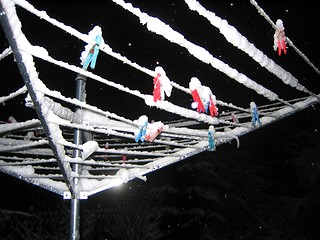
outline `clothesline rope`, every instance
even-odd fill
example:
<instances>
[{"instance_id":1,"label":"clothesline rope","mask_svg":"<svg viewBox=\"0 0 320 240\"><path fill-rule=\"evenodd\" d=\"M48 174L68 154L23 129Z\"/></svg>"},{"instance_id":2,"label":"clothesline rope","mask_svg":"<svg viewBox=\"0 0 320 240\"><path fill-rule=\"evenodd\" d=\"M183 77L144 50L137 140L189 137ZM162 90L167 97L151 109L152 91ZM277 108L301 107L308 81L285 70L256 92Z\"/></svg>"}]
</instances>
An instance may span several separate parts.
<instances>
[{"instance_id":1,"label":"clothesline rope","mask_svg":"<svg viewBox=\"0 0 320 240\"><path fill-rule=\"evenodd\" d=\"M320 71L308 58L304 53L295 46L289 37L286 37L287 42L297 53L318 75L320 75ZM260 15L264 17L267 22L275 29L276 29L276 25L271 19L268 15L258 4L255 0L250 0L250 2L257 10L260 14Z\"/></svg>"}]
</instances>

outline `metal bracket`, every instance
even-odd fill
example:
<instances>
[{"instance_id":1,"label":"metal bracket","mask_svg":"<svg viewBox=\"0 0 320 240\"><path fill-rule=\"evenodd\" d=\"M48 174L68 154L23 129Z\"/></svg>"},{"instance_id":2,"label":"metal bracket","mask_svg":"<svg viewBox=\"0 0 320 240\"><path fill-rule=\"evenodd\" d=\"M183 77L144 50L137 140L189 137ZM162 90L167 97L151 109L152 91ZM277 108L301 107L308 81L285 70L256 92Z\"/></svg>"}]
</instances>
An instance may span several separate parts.
<instances>
[{"instance_id":1,"label":"metal bracket","mask_svg":"<svg viewBox=\"0 0 320 240\"><path fill-rule=\"evenodd\" d=\"M75 197L73 198L71 193L68 191L67 191L63 193L63 199L69 200L72 199L78 199L83 200L88 199L88 193L86 192L80 192L79 194L75 195Z\"/></svg>"}]
</instances>

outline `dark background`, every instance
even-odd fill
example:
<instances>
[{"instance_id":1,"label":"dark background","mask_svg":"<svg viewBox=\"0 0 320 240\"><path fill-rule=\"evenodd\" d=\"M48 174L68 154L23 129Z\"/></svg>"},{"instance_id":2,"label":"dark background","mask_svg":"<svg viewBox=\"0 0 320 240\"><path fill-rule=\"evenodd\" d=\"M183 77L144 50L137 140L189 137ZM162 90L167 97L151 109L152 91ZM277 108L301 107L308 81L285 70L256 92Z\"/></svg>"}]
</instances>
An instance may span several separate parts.
<instances>
[{"instance_id":1,"label":"dark background","mask_svg":"<svg viewBox=\"0 0 320 240\"><path fill-rule=\"evenodd\" d=\"M135 180L120 187L103 192L82 201L81 231L83 239L148 239L141 237L153 233L152 239L319 239L319 150L319 106L314 106L241 137L239 150L233 143L219 146L216 152L201 154L148 175L147 183ZM85 34L96 25L102 26L104 40L116 51L142 66L153 69L159 64L164 68L171 80L187 87L191 77L196 76L206 85L210 87L218 99L246 108L253 99L258 105L269 104L267 100L207 65L200 62L183 49L146 30L135 17L110 1L95 1L91 3L80 1L67 1L51 3L43 1L30 1L36 8L45 10L51 16ZM262 85L268 87L282 98L288 100L305 95L285 85L242 52L226 42L223 36L203 18L190 11L183 1L138 1L130 1L149 15L157 17L185 36L190 41L206 48L209 52ZM21 234L16 232L15 239L58 239L67 236L69 220L69 202L52 193L0 173L2 190L0 208L15 211L20 211L26 214L2 214L2 237L6 236L8 229L20 229ZM319 93L319 76L289 46L287 55L279 57L273 49L273 29L248 1L200 1L204 6L229 22L269 57L298 78L299 82L315 93ZM317 11L313 2L271 1L261 1L260 5L274 21L279 18L283 20L287 36L315 65L319 67L319 47L317 37L319 33ZM84 45L78 40L19 8L18 13L22 20L23 31L32 44L45 47L52 57L80 66L79 57ZM141 100L93 81L87 81L87 103L134 120L144 113L160 121L179 118L171 114L147 107ZM152 93L152 78L104 54L99 54L95 72L108 79L145 93ZM39 75L49 88L60 91L67 96L74 96L75 74L39 60L35 60ZM0 62L1 82L1 97L24 85L11 55ZM36 116L33 110L24 107L24 95L1 106L0 120L5 122L11 114L19 121ZM174 90L170 101L188 107L191 99ZM1 50L8 46L2 31L0 36ZM138 234L143 228L147 233Z\"/></svg>"}]
</instances>

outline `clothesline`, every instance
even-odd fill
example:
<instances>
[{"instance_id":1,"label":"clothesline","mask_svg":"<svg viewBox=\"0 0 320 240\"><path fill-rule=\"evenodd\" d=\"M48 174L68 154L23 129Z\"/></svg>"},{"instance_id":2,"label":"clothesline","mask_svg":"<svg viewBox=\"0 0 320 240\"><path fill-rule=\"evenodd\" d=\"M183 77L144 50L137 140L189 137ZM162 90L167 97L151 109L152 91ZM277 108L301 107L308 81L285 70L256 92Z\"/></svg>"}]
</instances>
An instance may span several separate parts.
<instances>
[{"instance_id":1,"label":"clothesline","mask_svg":"<svg viewBox=\"0 0 320 240\"><path fill-rule=\"evenodd\" d=\"M303 58L306 63L318 74L320 75L320 71L308 58L303 52L296 47L289 37L286 37L287 43L296 51L299 56ZM268 15L258 4L255 0L250 0L250 3L257 9L261 16L263 16L268 23L275 29L276 29L276 25L271 19Z\"/></svg>"}]
</instances>

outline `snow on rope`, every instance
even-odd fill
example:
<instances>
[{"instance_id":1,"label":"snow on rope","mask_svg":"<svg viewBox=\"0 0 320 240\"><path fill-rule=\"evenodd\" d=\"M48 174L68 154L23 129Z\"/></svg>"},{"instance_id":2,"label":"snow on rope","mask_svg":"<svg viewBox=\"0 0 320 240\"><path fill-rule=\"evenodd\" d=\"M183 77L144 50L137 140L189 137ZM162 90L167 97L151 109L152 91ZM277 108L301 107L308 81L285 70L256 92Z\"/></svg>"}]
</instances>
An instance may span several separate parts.
<instances>
[{"instance_id":1,"label":"snow on rope","mask_svg":"<svg viewBox=\"0 0 320 240\"><path fill-rule=\"evenodd\" d=\"M12 52L11 48L9 47L5 49L0 55L0 61L11 54Z\"/></svg>"},{"instance_id":2,"label":"snow on rope","mask_svg":"<svg viewBox=\"0 0 320 240\"><path fill-rule=\"evenodd\" d=\"M186 108L180 107L167 101L154 102L151 95L142 94L137 90L132 90L120 84L115 83L83 69L79 67L74 66L64 62L56 60L49 56L47 52L42 48L37 47L35 48L30 46L28 47L23 47L22 50L31 54L46 61L50 62L59 66L75 72L75 73L79 73L91 79L93 79L124 92L126 92L142 99L145 100L145 103L150 106L154 106L158 108L184 117L191 118L196 120L205 122L211 124L217 124L220 122L215 118L213 118L205 114L199 113L195 111ZM231 125L234 124L230 122Z\"/></svg>"},{"instance_id":3,"label":"snow on rope","mask_svg":"<svg viewBox=\"0 0 320 240\"><path fill-rule=\"evenodd\" d=\"M14 98L19 95L23 94L28 91L27 90L26 86L24 86L14 92L10 93L9 95L0 97L0 103L4 103L9 100Z\"/></svg>"},{"instance_id":4,"label":"snow on rope","mask_svg":"<svg viewBox=\"0 0 320 240\"><path fill-rule=\"evenodd\" d=\"M132 94L144 99L148 105L157 107L183 116L206 122L210 124L217 124L220 122L227 123L229 122L223 120L219 121L215 118L212 118L204 114L201 114L191 110L179 107L165 101L159 102L155 104L148 100L149 99L138 91L133 91L119 84L116 84L84 70L75 66L70 65L61 61L57 61L50 57L46 49L36 46L32 46L25 37L22 33L17 32L16 35L19 35L19 39L22 44L19 45L21 51L35 56L70 70L76 72L93 79L98 80L102 82L118 89ZM34 74L32 69L34 66L30 65L31 61L27 60L28 65L31 76L33 76L33 81L38 82L37 84L34 84L35 91L44 93L47 92L47 88L41 82L38 78L37 74ZM62 108L60 107L52 106L43 96L41 101L45 107L46 111L50 110L47 114L49 119L55 116L50 112L55 110L51 108ZM52 139L56 142L57 140ZM230 123L231 125L234 123ZM18 31L18 29L15 30Z\"/></svg>"},{"instance_id":5,"label":"snow on rope","mask_svg":"<svg viewBox=\"0 0 320 240\"><path fill-rule=\"evenodd\" d=\"M89 38L88 35L82 33L78 31L72 27L64 24L51 17L44 11L40 11L35 8L31 4L24 0L14 0L15 3L22 7L26 10L37 16L41 19L45 20L55 26L65 31L83 41L90 45L93 45L92 39ZM119 53L114 52L110 46L107 43L103 42L100 45L100 50L108 55L113 57L123 63L127 64L132 67L152 77L156 76L156 72L131 61L127 57L123 56ZM225 102L221 100L217 100L217 104L230 108L238 109L239 110L246 111L246 110L233 104ZM171 85L177 89L182 91L190 95L190 90L184 87L173 81L170 81Z\"/></svg>"},{"instance_id":6,"label":"snow on rope","mask_svg":"<svg viewBox=\"0 0 320 240\"><path fill-rule=\"evenodd\" d=\"M197 0L185 0L185 1L190 9L197 12L200 15L204 17L215 27L219 29L221 34L226 38L226 40L234 46L243 51L263 67L276 76L286 84L299 90L307 93L312 96L315 96L315 94L308 90L298 82L298 80L290 73L277 64L260 50L256 48L254 44L250 43L247 38L242 35L235 27L229 24L227 20L219 18L214 12L206 10Z\"/></svg>"},{"instance_id":7,"label":"snow on rope","mask_svg":"<svg viewBox=\"0 0 320 240\"><path fill-rule=\"evenodd\" d=\"M265 97L271 101L277 100L287 105L292 107L291 104L284 100L279 98L277 94L257 83L245 75L239 72L222 61L216 58L205 49L187 40L183 35L176 31L171 28L171 27L160 20L158 18L149 16L148 14L143 12L138 8L132 6L132 4L124 2L123 0L111 0L126 10L130 12L139 18L141 24L146 26L148 30L161 36L162 36L171 42L175 43L187 49L190 53L192 55L201 61L210 65L228 76L233 79L247 87L255 91L259 94Z\"/></svg>"},{"instance_id":8,"label":"snow on rope","mask_svg":"<svg viewBox=\"0 0 320 240\"><path fill-rule=\"evenodd\" d=\"M288 37L286 37L286 39L288 43L297 53L300 57L302 57L309 66L314 69L315 72L320 75L320 71L308 58L303 52L298 49ZM261 16L263 16L268 23L275 29L277 28L276 25L271 19L268 15L258 4L255 0L250 0L250 3L257 9Z\"/></svg>"}]
</instances>

